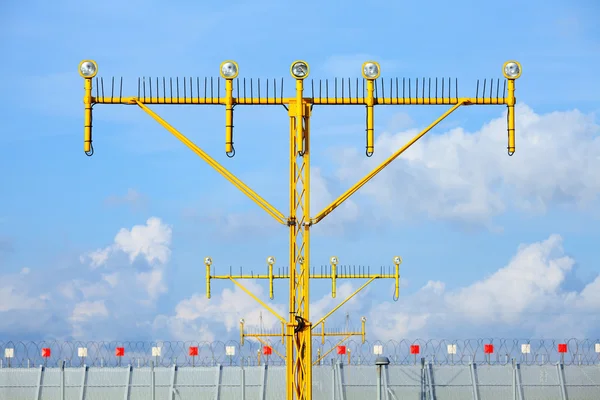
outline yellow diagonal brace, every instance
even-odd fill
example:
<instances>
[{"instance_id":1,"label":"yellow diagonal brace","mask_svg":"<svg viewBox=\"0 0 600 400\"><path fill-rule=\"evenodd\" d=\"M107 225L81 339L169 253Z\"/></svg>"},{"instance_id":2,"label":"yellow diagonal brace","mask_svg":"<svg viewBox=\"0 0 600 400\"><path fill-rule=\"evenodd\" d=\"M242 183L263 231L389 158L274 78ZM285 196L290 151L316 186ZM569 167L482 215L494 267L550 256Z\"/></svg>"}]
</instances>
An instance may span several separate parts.
<instances>
[{"instance_id":1,"label":"yellow diagonal brace","mask_svg":"<svg viewBox=\"0 0 600 400\"><path fill-rule=\"evenodd\" d=\"M259 337L255 337L259 342L265 346L267 346L271 347L271 350L277 354L284 362L286 361L286 357L280 354L276 349L272 347L272 345L263 340Z\"/></svg>"},{"instance_id":2,"label":"yellow diagonal brace","mask_svg":"<svg viewBox=\"0 0 600 400\"><path fill-rule=\"evenodd\" d=\"M441 116L397 151L371 172L335 200L328 206L319 213L316 217L312 219L312 224L316 224L340 205L369 181L418 140L454 111L459 107L465 103L463 102L459 102L447 111Z\"/></svg>"},{"instance_id":3,"label":"yellow diagonal brace","mask_svg":"<svg viewBox=\"0 0 600 400\"><path fill-rule=\"evenodd\" d=\"M265 303L247 289L241 284L234 279L230 278L231 281L246 293L250 296L262 306L270 312L282 322L285 324L287 321L275 311Z\"/></svg>"},{"instance_id":4,"label":"yellow diagonal brace","mask_svg":"<svg viewBox=\"0 0 600 400\"><path fill-rule=\"evenodd\" d=\"M370 279L360 287L353 293L333 309L312 326L312 330L313 329L325 320L331 315L357 294L364 288L374 280L378 278L378 276L375 276Z\"/></svg>"},{"instance_id":5,"label":"yellow diagonal brace","mask_svg":"<svg viewBox=\"0 0 600 400\"><path fill-rule=\"evenodd\" d=\"M137 105L177 138L230 182L244 193L270 215L282 224L286 225L287 223L285 216L240 180L232 174L215 160L172 126L145 105L138 100L135 100Z\"/></svg>"},{"instance_id":6,"label":"yellow diagonal brace","mask_svg":"<svg viewBox=\"0 0 600 400\"><path fill-rule=\"evenodd\" d=\"M338 342L329 350L319 358L315 361L314 360L313 365L316 365L324 358L330 353L338 346L346 340L353 335L347 335Z\"/></svg>"}]
</instances>

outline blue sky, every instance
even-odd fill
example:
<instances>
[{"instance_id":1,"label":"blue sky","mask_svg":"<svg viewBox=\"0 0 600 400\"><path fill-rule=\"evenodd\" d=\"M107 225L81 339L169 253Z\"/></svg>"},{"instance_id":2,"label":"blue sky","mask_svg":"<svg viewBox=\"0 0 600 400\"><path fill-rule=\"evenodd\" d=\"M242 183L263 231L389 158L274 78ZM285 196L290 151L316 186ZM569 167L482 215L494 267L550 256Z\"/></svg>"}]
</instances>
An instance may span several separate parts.
<instances>
[{"instance_id":1,"label":"blue sky","mask_svg":"<svg viewBox=\"0 0 600 400\"><path fill-rule=\"evenodd\" d=\"M294 85L288 74L290 62L300 58L310 62L312 78L358 77L363 60L379 60L383 77L458 77L461 94L474 95L476 79L500 78L503 61L517 58L524 68L517 85L517 153L510 159L506 154L505 107L468 107L457 111L313 231L312 260L319 266L336 254L344 264L387 266L395 254L403 256L401 300L393 303L390 282L376 282L364 295L341 310L329 326L342 325L346 311L358 326L361 315L367 315L370 338L509 336L600 336L600 285L597 244L599 240L600 146L598 112L600 35L594 27L600 8L594 1L576 1L525 1L513 9L500 2L369 2L304 2L299 13L288 1L212 2L104 1L84 6L75 1L22 1L2 6L0 51L5 55L0 74L5 95L0 97L0 256L0 338L181 339L236 337L239 317L258 325L259 308L228 283L214 283L212 301L204 300L203 256L210 255L225 272L230 265L262 273L268 254L286 260L287 232L137 107L97 105L94 112L94 157L83 155L83 83L75 68L82 59L96 59L101 77L124 76L124 95L136 95L137 76L217 76L220 62L233 58L240 64L240 77L284 80L288 92ZM287 208L287 113L280 107L237 107L235 114L236 158L224 157L224 113L222 107L154 107L156 111L281 210ZM314 213L328 203L444 111L438 107L376 107L376 156L364 158L364 109L352 107L315 107L312 120ZM356 280L341 288L336 301L328 297L329 283L313 284L314 316L321 316L361 283ZM288 287L277 285L275 307L284 315ZM264 313L264 325L276 328L275 320ZM248 284L266 299L264 287Z\"/></svg>"}]
</instances>

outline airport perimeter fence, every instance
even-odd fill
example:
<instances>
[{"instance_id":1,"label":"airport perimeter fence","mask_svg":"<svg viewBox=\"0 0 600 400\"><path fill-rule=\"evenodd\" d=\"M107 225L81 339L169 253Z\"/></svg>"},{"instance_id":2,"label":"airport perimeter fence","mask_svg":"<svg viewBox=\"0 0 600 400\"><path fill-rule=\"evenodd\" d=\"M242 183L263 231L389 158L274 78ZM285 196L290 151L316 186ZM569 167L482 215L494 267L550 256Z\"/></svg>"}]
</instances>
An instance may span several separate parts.
<instances>
[{"instance_id":1,"label":"airport perimeter fence","mask_svg":"<svg viewBox=\"0 0 600 400\"><path fill-rule=\"evenodd\" d=\"M46 341L38 342L10 341L0 342L0 368L21 367L57 367L64 361L66 367L110 367L121 366L146 367L150 365L169 367L174 365L183 367L228 365L243 366L271 365L276 366L284 365L285 346L280 340L272 340L267 345L247 338L241 347L239 342L159 341L154 342L142 341ZM582 339L505 339L425 340L373 341L347 340L341 343L327 339L324 344L316 337L313 341L314 361L321 365L339 362L348 365L373 365L379 355L388 357L392 365L419 365L423 359L435 365L466 365L471 363L497 365L510 364L512 359L523 365L543 365L559 363L566 365L600 365L600 340Z\"/></svg>"}]
</instances>

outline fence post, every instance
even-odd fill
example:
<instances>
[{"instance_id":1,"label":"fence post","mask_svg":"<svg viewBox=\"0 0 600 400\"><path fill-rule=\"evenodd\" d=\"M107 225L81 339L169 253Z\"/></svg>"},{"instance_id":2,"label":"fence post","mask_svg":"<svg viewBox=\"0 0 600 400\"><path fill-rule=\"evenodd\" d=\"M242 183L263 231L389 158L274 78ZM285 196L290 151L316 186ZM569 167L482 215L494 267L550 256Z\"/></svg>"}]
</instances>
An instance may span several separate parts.
<instances>
[{"instance_id":1,"label":"fence post","mask_svg":"<svg viewBox=\"0 0 600 400\"><path fill-rule=\"evenodd\" d=\"M172 372L171 383L168 396L168 400L173 400L173 398L175 387L176 375L177 367L175 363L172 367Z\"/></svg>"},{"instance_id":2,"label":"fence post","mask_svg":"<svg viewBox=\"0 0 600 400\"><path fill-rule=\"evenodd\" d=\"M261 382L261 395L260 399L262 400L266 400L267 372L267 363L263 364Z\"/></svg>"},{"instance_id":3,"label":"fence post","mask_svg":"<svg viewBox=\"0 0 600 400\"><path fill-rule=\"evenodd\" d=\"M243 363L243 358L241 358L240 369L241 367L241 400L245 400L245 371Z\"/></svg>"},{"instance_id":4,"label":"fence post","mask_svg":"<svg viewBox=\"0 0 600 400\"><path fill-rule=\"evenodd\" d=\"M556 366L558 376L559 384L560 382L561 395L561 399L564 400L568 400L564 379L562 371L562 368L563 364L561 363L557 363Z\"/></svg>"},{"instance_id":5,"label":"fence post","mask_svg":"<svg viewBox=\"0 0 600 400\"><path fill-rule=\"evenodd\" d=\"M332 359L332 381L331 379L332 385L331 391L332 395L332 400L336 400L336 372L335 367Z\"/></svg>"},{"instance_id":6,"label":"fence post","mask_svg":"<svg viewBox=\"0 0 600 400\"><path fill-rule=\"evenodd\" d=\"M155 400L155 369L154 371L155 366L154 361L152 361L150 362L151 382L151 400Z\"/></svg>"},{"instance_id":7,"label":"fence post","mask_svg":"<svg viewBox=\"0 0 600 400\"><path fill-rule=\"evenodd\" d=\"M65 361L61 359L60 364L60 392L61 400L65 400L65 370L64 372L65 365Z\"/></svg>"},{"instance_id":8,"label":"fence post","mask_svg":"<svg viewBox=\"0 0 600 400\"><path fill-rule=\"evenodd\" d=\"M429 387L430 399L433 400L435 399L434 392L433 382L432 365L430 361L427 366L428 386Z\"/></svg>"},{"instance_id":9,"label":"fence post","mask_svg":"<svg viewBox=\"0 0 600 400\"><path fill-rule=\"evenodd\" d=\"M517 390L518 398L519 400L523 400L523 395L521 379L520 370L520 365L518 362L516 365L515 375L516 377Z\"/></svg>"},{"instance_id":10,"label":"fence post","mask_svg":"<svg viewBox=\"0 0 600 400\"><path fill-rule=\"evenodd\" d=\"M127 369L126 382L124 397L124 400L129 400L130 390L130 386L132 371L133 368L131 364L129 364Z\"/></svg>"},{"instance_id":11,"label":"fence post","mask_svg":"<svg viewBox=\"0 0 600 400\"><path fill-rule=\"evenodd\" d=\"M471 361L470 366L471 378L473 390L473 399L475 400L479 400L477 382L476 374L475 369L475 363Z\"/></svg>"},{"instance_id":12,"label":"fence post","mask_svg":"<svg viewBox=\"0 0 600 400\"><path fill-rule=\"evenodd\" d=\"M516 380L516 362L515 358L512 358L511 360L512 372L512 394L513 400L517 400Z\"/></svg>"},{"instance_id":13,"label":"fence post","mask_svg":"<svg viewBox=\"0 0 600 400\"><path fill-rule=\"evenodd\" d=\"M82 368L83 368L82 373L82 378L80 390L80 400L84 400L85 394L85 389L87 377L87 366L84 364Z\"/></svg>"},{"instance_id":14,"label":"fence post","mask_svg":"<svg viewBox=\"0 0 600 400\"><path fill-rule=\"evenodd\" d=\"M219 400L220 392L221 375L222 371L222 367L219 363L216 368L217 368L216 373L215 392L215 400Z\"/></svg>"},{"instance_id":15,"label":"fence post","mask_svg":"<svg viewBox=\"0 0 600 400\"><path fill-rule=\"evenodd\" d=\"M37 388L36 391L36 395L35 400L40 400L41 398L41 392L43 379L44 367L43 365L40 365L38 380Z\"/></svg>"},{"instance_id":16,"label":"fence post","mask_svg":"<svg viewBox=\"0 0 600 400\"><path fill-rule=\"evenodd\" d=\"M337 363L338 379L338 385L340 396L340 400L345 400L344 386L343 377L342 365L341 361Z\"/></svg>"}]
</instances>

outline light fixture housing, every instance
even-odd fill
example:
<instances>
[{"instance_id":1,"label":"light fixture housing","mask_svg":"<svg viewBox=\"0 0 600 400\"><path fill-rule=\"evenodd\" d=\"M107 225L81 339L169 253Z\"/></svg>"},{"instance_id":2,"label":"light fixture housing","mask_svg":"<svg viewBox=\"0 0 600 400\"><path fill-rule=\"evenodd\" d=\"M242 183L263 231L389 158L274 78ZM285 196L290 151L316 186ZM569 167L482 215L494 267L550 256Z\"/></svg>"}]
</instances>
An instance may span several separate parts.
<instances>
[{"instance_id":1,"label":"light fixture housing","mask_svg":"<svg viewBox=\"0 0 600 400\"><path fill-rule=\"evenodd\" d=\"M234 79L238 76L239 72L239 68L237 63L235 61L229 60L225 60L227 61L222 62L220 66L220 74L222 78L227 79Z\"/></svg>"},{"instance_id":2,"label":"light fixture housing","mask_svg":"<svg viewBox=\"0 0 600 400\"><path fill-rule=\"evenodd\" d=\"M87 79L91 79L97 75L98 69L97 63L93 60L84 60L80 62L78 69L80 76Z\"/></svg>"},{"instance_id":3,"label":"light fixture housing","mask_svg":"<svg viewBox=\"0 0 600 400\"><path fill-rule=\"evenodd\" d=\"M212 263L212 259L211 257L207 257L204 259L204 263L206 266L210 266Z\"/></svg>"},{"instance_id":4,"label":"light fixture housing","mask_svg":"<svg viewBox=\"0 0 600 400\"><path fill-rule=\"evenodd\" d=\"M290 68L290 72L292 76L296 79L298 79L302 80L308 77L310 72L309 64L304 61L300 60L293 62Z\"/></svg>"},{"instance_id":5,"label":"light fixture housing","mask_svg":"<svg viewBox=\"0 0 600 400\"><path fill-rule=\"evenodd\" d=\"M504 63L503 68L503 74L505 78L510 79L517 79L521 76L522 70L520 63L516 61L512 60Z\"/></svg>"},{"instance_id":6,"label":"light fixture housing","mask_svg":"<svg viewBox=\"0 0 600 400\"><path fill-rule=\"evenodd\" d=\"M334 265L337 265L339 261L338 257L334 256L333 255L330 259L330 263Z\"/></svg>"},{"instance_id":7,"label":"light fixture housing","mask_svg":"<svg viewBox=\"0 0 600 400\"><path fill-rule=\"evenodd\" d=\"M380 75L381 69L379 63L374 61L367 61L363 63L362 68L362 77L368 80L372 80L377 79Z\"/></svg>"},{"instance_id":8,"label":"light fixture housing","mask_svg":"<svg viewBox=\"0 0 600 400\"><path fill-rule=\"evenodd\" d=\"M267 259L267 264L270 265L274 265L276 261L275 257L273 256L269 256Z\"/></svg>"},{"instance_id":9,"label":"light fixture housing","mask_svg":"<svg viewBox=\"0 0 600 400\"><path fill-rule=\"evenodd\" d=\"M397 265L401 264L402 262L402 258L399 256L395 256L393 259L394 264Z\"/></svg>"}]
</instances>

